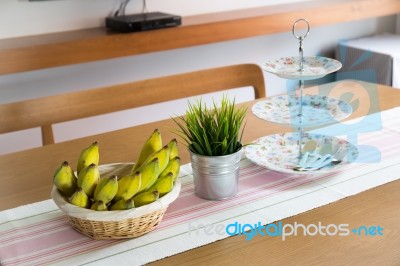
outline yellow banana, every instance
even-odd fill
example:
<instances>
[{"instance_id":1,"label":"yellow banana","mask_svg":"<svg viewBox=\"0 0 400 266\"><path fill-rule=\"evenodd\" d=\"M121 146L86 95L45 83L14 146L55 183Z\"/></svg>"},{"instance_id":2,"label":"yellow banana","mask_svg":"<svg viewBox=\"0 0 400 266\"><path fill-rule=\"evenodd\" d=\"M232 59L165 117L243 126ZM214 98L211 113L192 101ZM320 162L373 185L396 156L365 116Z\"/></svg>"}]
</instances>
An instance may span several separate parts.
<instances>
[{"instance_id":1,"label":"yellow banana","mask_svg":"<svg viewBox=\"0 0 400 266\"><path fill-rule=\"evenodd\" d=\"M120 200L114 203L110 206L109 210L126 210L131 209L135 207L133 199L123 200L125 199L120 199Z\"/></svg>"},{"instance_id":2,"label":"yellow banana","mask_svg":"<svg viewBox=\"0 0 400 266\"><path fill-rule=\"evenodd\" d=\"M85 208L89 208L90 204L90 202L89 198L84 192L81 188L78 188L74 194L70 197L69 201L70 203L79 207Z\"/></svg>"},{"instance_id":3,"label":"yellow banana","mask_svg":"<svg viewBox=\"0 0 400 266\"><path fill-rule=\"evenodd\" d=\"M138 170L141 174L141 183L139 191L137 193L143 192L153 185L154 183L157 179L159 175L159 160L158 158L154 158L153 160L147 163L142 165Z\"/></svg>"},{"instance_id":4,"label":"yellow banana","mask_svg":"<svg viewBox=\"0 0 400 266\"><path fill-rule=\"evenodd\" d=\"M110 177L105 177L100 179L98 184L94 192L94 196L93 197L94 201L102 201L106 204L110 202L115 196L118 190L118 183L117 176L114 175Z\"/></svg>"},{"instance_id":5,"label":"yellow banana","mask_svg":"<svg viewBox=\"0 0 400 266\"><path fill-rule=\"evenodd\" d=\"M173 139L167 144L170 152L169 158L170 160L174 158L179 156L178 149L178 144L176 139Z\"/></svg>"},{"instance_id":6,"label":"yellow banana","mask_svg":"<svg viewBox=\"0 0 400 266\"><path fill-rule=\"evenodd\" d=\"M97 201L93 203L90 209L92 210L101 211L107 211L108 209L106 204L102 201Z\"/></svg>"},{"instance_id":7,"label":"yellow banana","mask_svg":"<svg viewBox=\"0 0 400 266\"><path fill-rule=\"evenodd\" d=\"M176 179L179 174L180 168L180 157L174 157L174 158L170 160L167 166L164 170L159 176L159 178L160 178L169 174L170 173L174 174L173 175L173 181L174 183Z\"/></svg>"},{"instance_id":8,"label":"yellow banana","mask_svg":"<svg viewBox=\"0 0 400 266\"><path fill-rule=\"evenodd\" d=\"M152 192L157 191L159 192L159 196L161 197L168 193L172 190L174 181L174 176L172 172L171 172L166 175L157 179L157 181L146 191L148 192Z\"/></svg>"},{"instance_id":9,"label":"yellow banana","mask_svg":"<svg viewBox=\"0 0 400 266\"><path fill-rule=\"evenodd\" d=\"M78 175L82 169L91 164L99 165L99 150L98 143L94 141L91 145L84 149L82 151L78 159L77 170Z\"/></svg>"},{"instance_id":10,"label":"yellow banana","mask_svg":"<svg viewBox=\"0 0 400 266\"><path fill-rule=\"evenodd\" d=\"M132 174L125 176L118 180L118 190L116 195L113 201L117 201L121 199L127 200L131 198L139 191L141 184L141 173L142 172L138 171L133 174Z\"/></svg>"},{"instance_id":11,"label":"yellow banana","mask_svg":"<svg viewBox=\"0 0 400 266\"><path fill-rule=\"evenodd\" d=\"M145 162L148 157L156 151L162 148L162 140L160 131L156 128L148 139L147 139L142 148L138 159L132 170L132 172L134 172Z\"/></svg>"},{"instance_id":12,"label":"yellow banana","mask_svg":"<svg viewBox=\"0 0 400 266\"><path fill-rule=\"evenodd\" d=\"M89 164L91 165L84 167L78 175L77 184L79 188L82 188L85 193L90 197L92 197L100 178L100 174L98 168L96 164Z\"/></svg>"},{"instance_id":13,"label":"yellow banana","mask_svg":"<svg viewBox=\"0 0 400 266\"><path fill-rule=\"evenodd\" d=\"M67 161L65 161L57 168L53 177L53 182L54 184L58 189L61 193L63 195L67 197L71 197L74 192L76 191L77 187L77 178L76 178L72 169L69 165Z\"/></svg>"},{"instance_id":14,"label":"yellow banana","mask_svg":"<svg viewBox=\"0 0 400 266\"><path fill-rule=\"evenodd\" d=\"M144 205L149 204L159 199L159 192L157 191L153 191L149 192L144 192L139 194L132 198L134 202L136 207L139 207Z\"/></svg>"},{"instance_id":15,"label":"yellow banana","mask_svg":"<svg viewBox=\"0 0 400 266\"><path fill-rule=\"evenodd\" d=\"M144 163L145 164L151 161L156 158L158 158L159 164L159 171L160 173L165 169L168 164L169 160L169 154L170 154L169 150L168 145L166 145L160 149L152 154L148 158ZM141 168L137 169L140 170L140 169Z\"/></svg>"}]
</instances>

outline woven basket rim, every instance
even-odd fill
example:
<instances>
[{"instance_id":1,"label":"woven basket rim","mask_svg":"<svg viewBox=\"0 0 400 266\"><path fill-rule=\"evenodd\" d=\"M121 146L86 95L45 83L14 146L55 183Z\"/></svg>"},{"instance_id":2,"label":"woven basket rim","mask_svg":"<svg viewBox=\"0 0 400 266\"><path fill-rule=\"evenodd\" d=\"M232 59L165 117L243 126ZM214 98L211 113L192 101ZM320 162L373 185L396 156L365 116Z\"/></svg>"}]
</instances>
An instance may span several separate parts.
<instances>
[{"instance_id":1,"label":"woven basket rim","mask_svg":"<svg viewBox=\"0 0 400 266\"><path fill-rule=\"evenodd\" d=\"M55 203L60 209L62 211L69 216L81 219L95 221L118 221L135 218L157 211L167 208L169 204L173 202L179 195L181 187L181 183L179 178L177 178L174 184L172 191L162 197L158 200L150 204L128 210L118 211L96 211L79 207L69 203L59 192L55 186L52 187L51 196ZM112 167L124 167L134 165L131 163L116 163L112 164L102 165L103 167L107 166Z\"/></svg>"}]
</instances>

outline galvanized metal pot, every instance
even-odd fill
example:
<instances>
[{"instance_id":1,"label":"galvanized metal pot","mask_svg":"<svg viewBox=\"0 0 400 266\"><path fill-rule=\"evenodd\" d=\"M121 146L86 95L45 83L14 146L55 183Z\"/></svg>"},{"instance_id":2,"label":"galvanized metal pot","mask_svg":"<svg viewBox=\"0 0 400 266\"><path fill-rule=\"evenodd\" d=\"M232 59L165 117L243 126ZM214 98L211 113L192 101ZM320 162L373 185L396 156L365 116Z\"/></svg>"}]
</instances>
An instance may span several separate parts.
<instances>
[{"instance_id":1,"label":"galvanized metal pot","mask_svg":"<svg viewBox=\"0 0 400 266\"><path fill-rule=\"evenodd\" d=\"M195 191L196 195L201 198L211 200L220 200L229 198L234 196L237 194L238 190L239 166L241 157L242 149L233 154L222 156L204 156L196 154L190 151L191 161L193 172Z\"/></svg>"}]
</instances>

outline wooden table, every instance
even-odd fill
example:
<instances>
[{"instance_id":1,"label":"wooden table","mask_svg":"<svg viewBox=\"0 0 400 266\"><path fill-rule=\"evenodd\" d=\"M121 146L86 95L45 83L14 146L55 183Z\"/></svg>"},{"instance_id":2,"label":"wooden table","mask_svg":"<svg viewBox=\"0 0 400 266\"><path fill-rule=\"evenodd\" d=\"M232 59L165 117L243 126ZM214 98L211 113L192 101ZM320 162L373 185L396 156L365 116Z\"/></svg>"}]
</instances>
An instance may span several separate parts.
<instances>
[{"instance_id":1,"label":"wooden table","mask_svg":"<svg viewBox=\"0 0 400 266\"><path fill-rule=\"evenodd\" d=\"M359 237L351 235L344 237L302 236L292 237L283 242L280 238L256 237L250 242L241 237L232 237L155 262L154 265L198 264L269 265L378 265L400 265L400 181L395 181L334 203L283 220L284 223L298 223L307 224L314 223L333 224L346 223L354 225L379 225L384 228L384 237ZM81 149L96 140L100 145L101 164L135 161L144 141L155 128L160 129L165 142L177 136L171 130L177 126L170 120L157 122L102 134L24 151L0 156L0 210L16 207L21 205L49 199L54 170L64 160L75 163ZM377 91L377 97L373 96L373 101L379 100L381 110L389 109L400 105L400 91L386 86L346 81L331 84L318 88L309 88L308 93L326 93L331 89L330 96L339 96L346 92L351 92L358 96L361 105L349 119L366 114L370 107L369 95L363 87L370 87L372 92ZM267 122L257 118L248 111L247 123L244 139L245 143L262 136L291 130L291 128ZM188 154L184 146L180 144L180 153L183 163L189 162ZM244 104L250 107L255 102L249 102Z\"/></svg>"}]
</instances>

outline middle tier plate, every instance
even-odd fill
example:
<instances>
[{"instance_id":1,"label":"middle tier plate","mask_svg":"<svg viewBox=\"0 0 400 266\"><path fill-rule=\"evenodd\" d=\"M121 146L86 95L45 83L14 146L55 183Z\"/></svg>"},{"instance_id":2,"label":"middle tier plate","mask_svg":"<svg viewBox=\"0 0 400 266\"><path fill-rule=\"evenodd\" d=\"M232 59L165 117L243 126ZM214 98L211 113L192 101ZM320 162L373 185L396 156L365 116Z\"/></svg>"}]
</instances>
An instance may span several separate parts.
<instances>
[{"instance_id":1,"label":"middle tier plate","mask_svg":"<svg viewBox=\"0 0 400 266\"><path fill-rule=\"evenodd\" d=\"M302 103L303 105L303 121L302 125L306 127L325 125L340 121L348 117L352 112L352 107L345 102L338 99L317 95L304 95ZM300 119L299 115L300 107L300 100L298 96L294 95L280 95L278 96L274 96L257 102L252 108L252 112L258 117L264 120L276 123L285 124L296 126L300 126Z\"/></svg>"}]
</instances>

